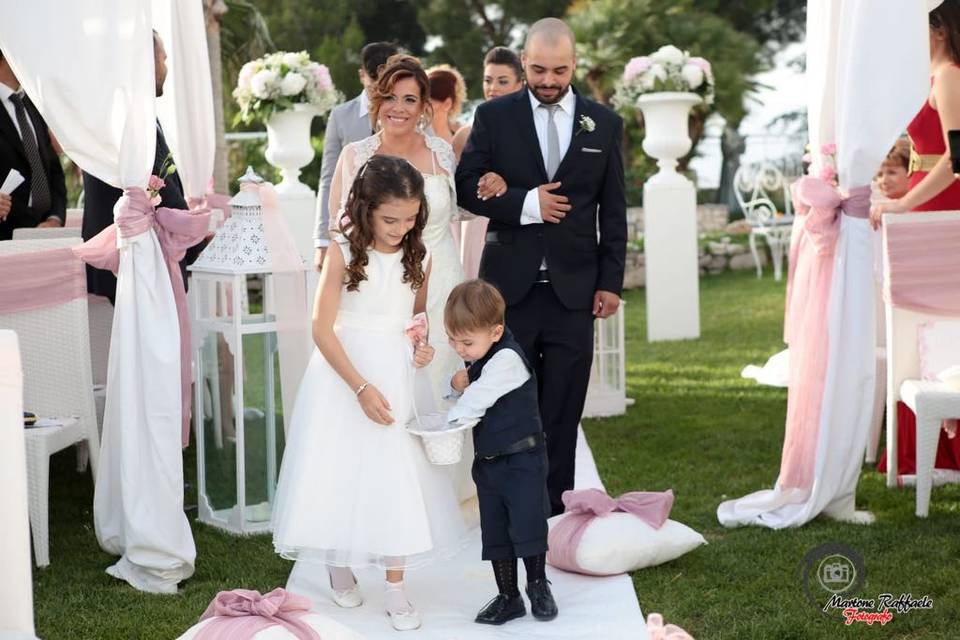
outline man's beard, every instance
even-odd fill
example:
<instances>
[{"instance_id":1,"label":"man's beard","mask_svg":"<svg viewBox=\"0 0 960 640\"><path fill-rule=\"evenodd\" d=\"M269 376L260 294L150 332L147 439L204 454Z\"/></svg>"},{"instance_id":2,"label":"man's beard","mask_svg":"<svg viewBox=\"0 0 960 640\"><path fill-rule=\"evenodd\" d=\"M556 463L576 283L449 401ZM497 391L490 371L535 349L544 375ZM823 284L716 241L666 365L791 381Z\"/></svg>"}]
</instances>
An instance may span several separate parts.
<instances>
[{"instance_id":1,"label":"man's beard","mask_svg":"<svg viewBox=\"0 0 960 640\"><path fill-rule=\"evenodd\" d=\"M549 89L559 89L558 93L553 98L547 99L541 94L538 87L533 85L529 85L530 90L532 91L537 100L543 104L555 104L560 102L565 96L570 89L570 85L569 84L562 88L555 86L543 87Z\"/></svg>"}]
</instances>

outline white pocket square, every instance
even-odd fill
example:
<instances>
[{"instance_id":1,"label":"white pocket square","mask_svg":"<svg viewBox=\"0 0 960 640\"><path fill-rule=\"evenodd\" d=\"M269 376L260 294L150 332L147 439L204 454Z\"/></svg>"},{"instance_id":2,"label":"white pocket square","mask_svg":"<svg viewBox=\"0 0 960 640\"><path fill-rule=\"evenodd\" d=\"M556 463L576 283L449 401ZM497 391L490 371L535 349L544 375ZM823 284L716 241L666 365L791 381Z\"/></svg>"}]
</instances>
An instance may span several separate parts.
<instances>
[{"instance_id":1,"label":"white pocket square","mask_svg":"<svg viewBox=\"0 0 960 640\"><path fill-rule=\"evenodd\" d=\"M581 147L581 151L588 153L602 153L602 150L600 149L585 147Z\"/></svg>"}]
</instances>

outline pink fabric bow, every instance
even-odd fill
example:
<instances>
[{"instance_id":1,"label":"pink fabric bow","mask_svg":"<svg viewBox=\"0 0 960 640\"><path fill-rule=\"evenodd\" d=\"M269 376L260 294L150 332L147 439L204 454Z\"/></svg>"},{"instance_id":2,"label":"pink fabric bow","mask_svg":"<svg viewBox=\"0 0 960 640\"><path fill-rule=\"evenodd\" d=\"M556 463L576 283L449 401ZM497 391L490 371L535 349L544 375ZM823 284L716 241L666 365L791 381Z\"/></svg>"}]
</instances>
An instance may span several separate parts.
<instances>
[{"instance_id":1,"label":"pink fabric bow","mask_svg":"<svg viewBox=\"0 0 960 640\"><path fill-rule=\"evenodd\" d=\"M664 620L662 614L656 613L649 613L646 623L649 640L695 640L692 636L679 626L672 624L664 625Z\"/></svg>"},{"instance_id":2,"label":"pink fabric bow","mask_svg":"<svg viewBox=\"0 0 960 640\"><path fill-rule=\"evenodd\" d=\"M577 551L584 533L595 518L605 516L616 511L629 513L637 517L655 529L659 529L668 518L674 499L672 489L661 492L629 492L615 499L600 489L593 488L584 490L570 490L563 493L562 500L566 508L565 515L551 529L548 535L548 547L547 560L552 566L569 571L590 575L605 575L583 569L576 560Z\"/></svg>"},{"instance_id":3,"label":"pink fabric bow","mask_svg":"<svg viewBox=\"0 0 960 640\"><path fill-rule=\"evenodd\" d=\"M131 238L147 232L151 227L155 230L171 281L177 311L180 334L182 408L182 442L185 447L189 439L191 398L190 392L191 378L191 353L189 320L187 311L185 287L179 265L187 249L201 241L206 235L209 223L209 210L203 208L190 211L177 210L163 207L155 210L146 191L141 188L127 188L114 207L114 223L82 245L74 248L75 254L86 263L98 268L110 270L116 274L119 268L119 251L117 247L117 238Z\"/></svg>"},{"instance_id":4,"label":"pink fabric bow","mask_svg":"<svg viewBox=\"0 0 960 640\"><path fill-rule=\"evenodd\" d=\"M261 631L275 625L283 626L299 640L321 640L320 635L300 618L310 612L311 601L305 597L288 592L282 588L278 588L263 596L257 591L239 589L219 592L202 615L200 621L213 618L211 622L204 626L196 636L194 640L249 640Z\"/></svg>"},{"instance_id":5,"label":"pink fabric bow","mask_svg":"<svg viewBox=\"0 0 960 640\"><path fill-rule=\"evenodd\" d=\"M428 337L428 319L426 313L421 312L416 314L408 323L405 329L405 333L415 347L426 342Z\"/></svg>"}]
</instances>

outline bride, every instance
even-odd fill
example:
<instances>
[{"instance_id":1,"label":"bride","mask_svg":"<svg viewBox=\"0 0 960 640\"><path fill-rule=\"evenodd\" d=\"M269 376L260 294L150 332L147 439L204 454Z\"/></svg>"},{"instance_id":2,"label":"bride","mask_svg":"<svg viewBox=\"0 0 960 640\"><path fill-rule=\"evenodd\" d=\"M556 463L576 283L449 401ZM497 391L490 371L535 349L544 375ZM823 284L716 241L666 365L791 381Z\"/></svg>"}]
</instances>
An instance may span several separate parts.
<instances>
[{"instance_id":1,"label":"bride","mask_svg":"<svg viewBox=\"0 0 960 640\"><path fill-rule=\"evenodd\" d=\"M464 279L458 251L451 230L451 222L458 217L454 179L456 160L451 145L440 138L423 133L430 121L429 80L418 60L410 55L397 54L391 57L380 71L370 102L370 116L374 123L375 135L345 146L340 155L331 184L330 199L330 225L333 232L338 230L350 187L357 173L372 156L378 154L395 156L405 159L423 174L429 214L422 238L432 258L432 269L428 293L427 308L431 344L435 349L435 357L426 370L433 403L437 411L445 410L442 400L449 392L449 380L463 363L449 344L443 321L444 305L451 290ZM476 494L469 473L473 455L471 438L466 438L462 461L457 470L456 480L459 499L465 500Z\"/></svg>"}]
</instances>

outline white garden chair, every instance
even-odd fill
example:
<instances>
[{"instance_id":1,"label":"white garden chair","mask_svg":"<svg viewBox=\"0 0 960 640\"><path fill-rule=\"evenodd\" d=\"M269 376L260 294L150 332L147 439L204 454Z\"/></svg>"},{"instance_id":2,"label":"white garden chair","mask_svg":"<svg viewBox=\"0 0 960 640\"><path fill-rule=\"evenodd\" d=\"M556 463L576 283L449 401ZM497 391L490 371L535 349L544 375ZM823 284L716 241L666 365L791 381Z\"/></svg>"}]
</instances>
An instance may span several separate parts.
<instances>
[{"instance_id":1,"label":"white garden chair","mask_svg":"<svg viewBox=\"0 0 960 640\"><path fill-rule=\"evenodd\" d=\"M781 281L783 260L789 246L793 221L792 205L789 190L790 182L779 169L768 163L740 166L734 176L734 192L738 203L750 227L749 246L756 266L758 278L762 276L762 269L757 244L757 238L761 237L765 239L771 251L775 280ZM771 195L781 192L784 202L784 213L780 215Z\"/></svg>"},{"instance_id":2,"label":"white garden chair","mask_svg":"<svg viewBox=\"0 0 960 640\"><path fill-rule=\"evenodd\" d=\"M24 376L23 407L41 417L58 418L64 423L60 426L30 428L25 433L27 460L30 520L36 565L40 567L49 565L48 525L49 459L54 453L83 441L87 444L92 475L95 479L99 447L91 367L87 299L85 293L67 302L41 308L0 315L0 329L10 329L18 333ZM0 242L0 273L10 273L9 267L18 254L36 252L36 269L45 269L43 251L68 247L80 244L80 238L45 240L16 240ZM82 268L65 277L72 277L80 290L85 291L85 273ZM0 279L0 298L11 295L12 282Z\"/></svg>"},{"instance_id":3,"label":"white garden chair","mask_svg":"<svg viewBox=\"0 0 960 640\"><path fill-rule=\"evenodd\" d=\"M69 238L81 238L81 230L80 226L65 226L63 227L50 227L20 228L14 229L12 236L13 240L43 240Z\"/></svg>"},{"instance_id":4,"label":"white garden chair","mask_svg":"<svg viewBox=\"0 0 960 640\"><path fill-rule=\"evenodd\" d=\"M916 515L923 518L928 515L935 459L942 419L960 417L960 392L954 392L941 382L922 379L919 341L922 327L931 323L960 322L960 315L953 317L917 311L891 301L888 295L885 304L887 344L887 487L896 487L898 478L897 457L897 402L901 400L914 411L917 419L916 482ZM943 238L960 238L960 212L926 213L914 215L888 215L884 217L885 290L889 291L891 280L898 278L899 269L890 264L891 236L895 242L899 230L907 229L907 225L937 225L935 234ZM955 353L960 354L960 345L940 342L934 345L927 344L927 349L956 349ZM951 231L945 232L941 223L949 223ZM949 265L941 265L949 271L955 267Z\"/></svg>"}]
</instances>

